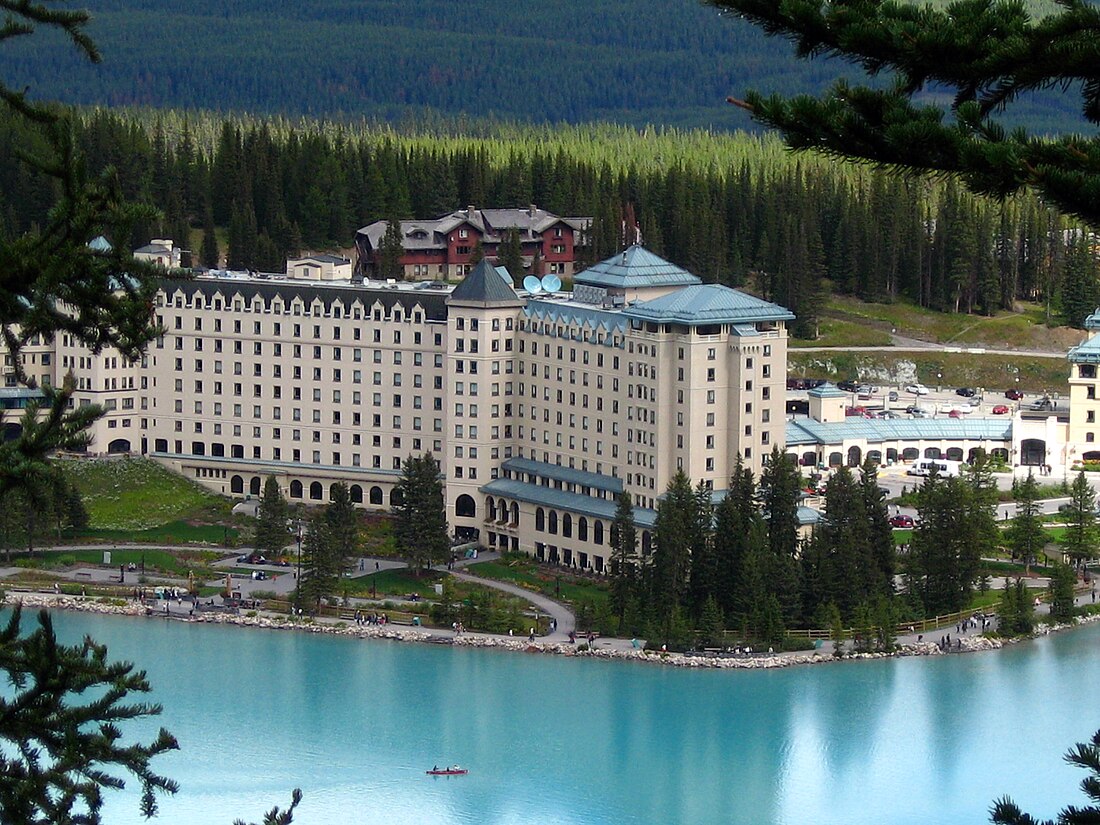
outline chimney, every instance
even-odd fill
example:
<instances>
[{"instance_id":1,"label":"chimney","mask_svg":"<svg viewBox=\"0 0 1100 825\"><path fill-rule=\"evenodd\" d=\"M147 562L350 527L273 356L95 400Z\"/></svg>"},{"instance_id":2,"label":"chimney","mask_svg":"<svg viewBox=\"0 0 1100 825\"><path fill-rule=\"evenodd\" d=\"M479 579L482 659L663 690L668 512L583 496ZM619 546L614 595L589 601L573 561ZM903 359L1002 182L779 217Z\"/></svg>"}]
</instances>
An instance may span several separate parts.
<instances>
[{"instance_id":1,"label":"chimney","mask_svg":"<svg viewBox=\"0 0 1100 825\"><path fill-rule=\"evenodd\" d=\"M475 205L468 205L466 209L468 219L472 219L476 210Z\"/></svg>"},{"instance_id":2,"label":"chimney","mask_svg":"<svg viewBox=\"0 0 1100 825\"><path fill-rule=\"evenodd\" d=\"M528 212L529 213L529 217L534 218L538 209L535 204L530 204Z\"/></svg>"}]
</instances>

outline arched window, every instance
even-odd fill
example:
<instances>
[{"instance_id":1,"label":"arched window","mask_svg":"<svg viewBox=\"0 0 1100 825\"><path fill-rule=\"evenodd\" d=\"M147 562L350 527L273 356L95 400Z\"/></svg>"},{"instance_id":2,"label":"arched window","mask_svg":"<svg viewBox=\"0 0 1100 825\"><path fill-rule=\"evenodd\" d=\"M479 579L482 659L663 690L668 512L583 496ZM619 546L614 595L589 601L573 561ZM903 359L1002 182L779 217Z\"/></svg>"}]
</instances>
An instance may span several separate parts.
<instances>
[{"instance_id":1,"label":"arched window","mask_svg":"<svg viewBox=\"0 0 1100 825\"><path fill-rule=\"evenodd\" d=\"M130 451L130 442L126 439L117 439L110 442L108 446L108 453L116 454L119 453L126 453Z\"/></svg>"},{"instance_id":2,"label":"arched window","mask_svg":"<svg viewBox=\"0 0 1100 825\"><path fill-rule=\"evenodd\" d=\"M596 545L604 545L604 526L601 520L594 520L593 533L594 533L593 540Z\"/></svg>"},{"instance_id":3,"label":"arched window","mask_svg":"<svg viewBox=\"0 0 1100 825\"><path fill-rule=\"evenodd\" d=\"M540 507L535 510L535 529L540 532L545 530L545 511Z\"/></svg>"},{"instance_id":4,"label":"arched window","mask_svg":"<svg viewBox=\"0 0 1100 825\"><path fill-rule=\"evenodd\" d=\"M511 525L518 527L520 522L520 516L519 512L518 503L514 502L510 506L511 516Z\"/></svg>"},{"instance_id":5,"label":"arched window","mask_svg":"<svg viewBox=\"0 0 1100 825\"><path fill-rule=\"evenodd\" d=\"M258 496L261 494L262 484L262 479L258 476L254 476L250 481L250 491L251 495Z\"/></svg>"},{"instance_id":6,"label":"arched window","mask_svg":"<svg viewBox=\"0 0 1100 825\"><path fill-rule=\"evenodd\" d=\"M363 491L361 485L355 484L349 488L349 496L352 503L359 504L363 504Z\"/></svg>"},{"instance_id":7,"label":"arched window","mask_svg":"<svg viewBox=\"0 0 1100 825\"><path fill-rule=\"evenodd\" d=\"M947 460L956 461L962 461L963 457L963 450L959 447L948 448L946 455Z\"/></svg>"},{"instance_id":8,"label":"arched window","mask_svg":"<svg viewBox=\"0 0 1100 825\"><path fill-rule=\"evenodd\" d=\"M486 502L487 506L487 516L490 521L497 521L497 508L496 501L491 496L488 497Z\"/></svg>"},{"instance_id":9,"label":"arched window","mask_svg":"<svg viewBox=\"0 0 1100 825\"><path fill-rule=\"evenodd\" d=\"M572 518L569 513L565 513L562 518L562 536L568 538L572 538Z\"/></svg>"},{"instance_id":10,"label":"arched window","mask_svg":"<svg viewBox=\"0 0 1100 825\"><path fill-rule=\"evenodd\" d=\"M833 452L829 454L828 466L833 467L837 467L841 466L843 462L843 458L841 452Z\"/></svg>"},{"instance_id":11,"label":"arched window","mask_svg":"<svg viewBox=\"0 0 1100 825\"><path fill-rule=\"evenodd\" d=\"M652 538L651 534L648 530L642 532L642 552L643 556L648 556L652 550Z\"/></svg>"},{"instance_id":12,"label":"arched window","mask_svg":"<svg viewBox=\"0 0 1100 825\"><path fill-rule=\"evenodd\" d=\"M338 483L334 483L330 485L329 492L329 501L333 501L336 497L336 493L339 485Z\"/></svg>"},{"instance_id":13,"label":"arched window","mask_svg":"<svg viewBox=\"0 0 1100 825\"><path fill-rule=\"evenodd\" d=\"M556 511L551 509L549 512L548 521L548 531L552 534L557 534L558 530L558 516Z\"/></svg>"},{"instance_id":14,"label":"arched window","mask_svg":"<svg viewBox=\"0 0 1100 825\"><path fill-rule=\"evenodd\" d=\"M369 491L369 503L372 505L376 505L380 506L384 504L384 496L382 488L378 486L372 486Z\"/></svg>"},{"instance_id":15,"label":"arched window","mask_svg":"<svg viewBox=\"0 0 1100 825\"><path fill-rule=\"evenodd\" d=\"M463 494L456 499L455 510L457 517L472 518L476 517L476 504L473 498L467 494Z\"/></svg>"},{"instance_id":16,"label":"arched window","mask_svg":"<svg viewBox=\"0 0 1100 825\"><path fill-rule=\"evenodd\" d=\"M390 497L390 506L394 508L400 506L403 501L403 494L400 488L395 487L391 490Z\"/></svg>"},{"instance_id":17,"label":"arched window","mask_svg":"<svg viewBox=\"0 0 1100 825\"><path fill-rule=\"evenodd\" d=\"M303 497L303 485L301 481L297 480L293 480L290 484L290 497L293 498L299 499Z\"/></svg>"},{"instance_id":18,"label":"arched window","mask_svg":"<svg viewBox=\"0 0 1100 825\"><path fill-rule=\"evenodd\" d=\"M244 490L244 482L242 477L238 475L234 475L231 479L231 493L238 494L243 494Z\"/></svg>"},{"instance_id":19,"label":"arched window","mask_svg":"<svg viewBox=\"0 0 1100 825\"><path fill-rule=\"evenodd\" d=\"M225 447L224 443L216 442L211 444L211 455L215 457L225 457Z\"/></svg>"},{"instance_id":20,"label":"arched window","mask_svg":"<svg viewBox=\"0 0 1100 825\"><path fill-rule=\"evenodd\" d=\"M909 448L904 448L902 455L903 461L911 461L916 460L919 456L919 450L913 446Z\"/></svg>"},{"instance_id":21,"label":"arched window","mask_svg":"<svg viewBox=\"0 0 1100 825\"><path fill-rule=\"evenodd\" d=\"M862 460L862 450L857 446L851 446L848 451L848 467L859 467Z\"/></svg>"},{"instance_id":22,"label":"arched window","mask_svg":"<svg viewBox=\"0 0 1100 825\"><path fill-rule=\"evenodd\" d=\"M323 499L323 486L320 482L312 482L309 489L309 499L319 501Z\"/></svg>"},{"instance_id":23,"label":"arched window","mask_svg":"<svg viewBox=\"0 0 1100 825\"><path fill-rule=\"evenodd\" d=\"M205 443L200 441L192 442L192 455L199 456L205 455ZM128 446L129 442L126 442Z\"/></svg>"},{"instance_id":24,"label":"arched window","mask_svg":"<svg viewBox=\"0 0 1100 825\"><path fill-rule=\"evenodd\" d=\"M867 459L873 462L877 465L880 465L882 462L882 456L881 451L877 450L869 450L867 453Z\"/></svg>"},{"instance_id":25,"label":"arched window","mask_svg":"<svg viewBox=\"0 0 1100 825\"><path fill-rule=\"evenodd\" d=\"M578 520L578 528L577 532L579 541L588 541L588 520L582 516Z\"/></svg>"},{"instance_id":26,"label":"arched window","mask_svg":"<svg viewBox=\"0 0 1100 825\"><path fill-rule=\"evenodd\" d=\"M941 459L943 455L939 447L927 447L924 452L924 457L927 459Z\"/></svg>"}]
</instances>

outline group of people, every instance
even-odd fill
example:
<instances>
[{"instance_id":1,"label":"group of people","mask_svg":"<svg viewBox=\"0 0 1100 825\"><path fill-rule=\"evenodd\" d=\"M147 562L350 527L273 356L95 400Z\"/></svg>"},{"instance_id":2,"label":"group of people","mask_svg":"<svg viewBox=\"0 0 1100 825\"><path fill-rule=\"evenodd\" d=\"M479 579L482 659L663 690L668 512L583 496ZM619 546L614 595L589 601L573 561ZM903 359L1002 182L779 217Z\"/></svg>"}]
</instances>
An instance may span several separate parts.
<instances>
[{"instance_id":1,"label":"group of people","mask_svg":"<svg viewBox=\"0 0 1100 825\"><path fill-rule=\"evenodd\" d=\"M367 613L364 611L357 610L354 617L356 625L385 625L389 623L388 615L384 613Z\"/></svg>"}]
</instances>

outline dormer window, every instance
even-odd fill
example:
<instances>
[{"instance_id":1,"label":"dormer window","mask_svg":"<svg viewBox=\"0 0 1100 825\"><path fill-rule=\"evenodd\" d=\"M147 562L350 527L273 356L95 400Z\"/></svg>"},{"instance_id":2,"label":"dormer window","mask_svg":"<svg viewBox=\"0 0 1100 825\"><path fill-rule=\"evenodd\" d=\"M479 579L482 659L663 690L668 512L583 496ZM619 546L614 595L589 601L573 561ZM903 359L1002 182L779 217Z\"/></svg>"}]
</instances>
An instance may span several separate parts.
<instances>
[{"instance_id":1,"label":"dormer window","mask_svg":"<svg viewBox=\"0 0 1100 825\"><path fill-rule=\"evenodd\" d=\"M464 239L468 237L468 229L463 228L458 231L459 238Z\"/></svg>"}]
</instances>

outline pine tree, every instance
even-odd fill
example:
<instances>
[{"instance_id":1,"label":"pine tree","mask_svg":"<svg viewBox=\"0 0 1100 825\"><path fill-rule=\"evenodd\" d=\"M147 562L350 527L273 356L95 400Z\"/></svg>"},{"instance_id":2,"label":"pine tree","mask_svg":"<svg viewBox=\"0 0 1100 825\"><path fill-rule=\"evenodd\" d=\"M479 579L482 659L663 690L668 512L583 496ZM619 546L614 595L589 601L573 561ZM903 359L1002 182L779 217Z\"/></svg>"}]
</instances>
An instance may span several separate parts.
<instances>
[{"instance_id":1,"label":"pine tree","mask_svg":"<svg viewBox=\"0 0 1100 825\"><path fill-rule=\"evenodd\" d=\"M117 725L119 721L152 717L160 714L160 705L125 702L130 694L148 693L151 689L143 671L136 671L130 663L108 661L106 648L88 639L72 647L58 644L48 612L39 613L39 628L27 635L21 635L21 609L17 604L0 635L0 666L8 689L0 704L0 821L30 825L76 822L100 825L104 788L121 788L128 774L141 784L141 813L148 818L156 814L158 793L175 794L178 784L152 770L151 763L156 756L178 749L178 742L163 727L150 744L123 743Z\"/></svg>"},{"instance_id":2,"label":"pine tree","mask_svg":"<svg viewBox=\"0 0 1100 825\"><path fill-rule=\"evenodd\" d=\"M1078 565L1096 556L1097 536L1095 493L1088 481L1084 472L1079 471L1070 487L1070 500L1068 509L1064 515L1066 526L1061 542L1062 550Z\"/></svg>"},{"instance_id":3,"label":"pine tree","mask_svg":"<svg viewBox=\"0 0 1100 825\"><path fill-rule=\"evenodd\" d=\"M1053 620L1063 623L1071 622L1076 614L1074 589L1076 582L1076 572L1068 565L1056 562L1050 581L1050 592L1051 598L1050 615Z\"/></svg>"},{"instance_id":4,"label":"pine tree","mask_svg":"<svg viewBox=\"0 0 1100 825\"><path fill-rule=\"evenodd\" d=\"M512 276L518 280L524 272L520 234L518 229L512 227L507 230L497 252L497 264L505 267Z\"/></svg>"},{"instance_id":5,"label":"pine tree","mask_svg":"<svg viewBox=\"0 0 1100 825\"><path fill-rule=\"evenodd\" d=\"M1006 108L1030 91L1053 89L1081 91L1082 114L1093 124L1100 122L1100 85L1093 83L1096 52L1091 46L1094 32L1100 25L1100 9L1085 0L1064 0L1056 12L1033 20L1025 3L960 0L945 7L880 2L824 4L811 0L710 0L761 26L767 34L785 36L795 43L800 57L838 56L875 75L890 75L894 82L872 88L839 81L821 100L804 95L789 99L750 92L744 100L729 99L760 122L780 131L790 146L863 161L892 170L957 175L975 193L1003 198L1029 186L1066 213L1100 224L1100 207L1094 194L1100 174L1100 139L1073 134L1040 139L1021 128L1006 129L1001 118ZM929 87L954 95L950 114L918 97Z\"/></svg>"},{"instance_id":6,"label":"pine tree","mask_svg":"<svg viewBox=\"0 0 1100 825\"><path fill-rule=\"evenodd\" d=\"M350 569L360 552L359 520L346 483L338 482L332 485L330 503L326 506L324 514L328 525L330 543L338 572L342 574Z\"/></svg>"},{"instance_id":7,"label":"pine tree","mask_svg":"<svg viewBox=\"0 0 1100 825\"><path fill-rule=\"evenodd\" d=\"M1029 571L1030 565L1035 563L1046 542L1046 538L1038 500L1038 485L1030 471L1027 478L1021 482L1014 484L1014 497L1016 501L1016 514L1005 534L1014 559L1021 559L1025 565L1025 569Z\"/></svg>"},{"instance_id":8,"label":"pine tree","mask_svg":"<svg viewBox=\"0 0 1100 825\"><path fill-rule=\"evenodd\" d=\"M744 466L741 457L737 456L726 497L719 503L715 513L714 550L717 575L717 597L719 605L727 617L745 619L751 609L751 598L748 591L745 567L746 560L751 553L759 551L765 539L764 528L756 502L756 488L751 469Z\"/></svg>"},{"instance_id":9,"label":"pine tree","mask_svg":"<svg viewBox=\"0 0 1100 825\"><path fill-rule=\"evenodd\" d=\"M288 539L287 528L287 519L290 511L275 476L269 476L265 482L259 506L255 540L255 550L274 560L281 556Z\"/></svg>"},{"instance_id":10,"label":"pine tree","mask_svg":"<svg viewBox=\"0 0 1100 825\"><path fill-rule=\"evenodd\" d=\"M450 548L448 537L443 489L439 474L439 466L430 452L419 457L409 456L402 466L402 476L395 489L399 503L396 508L397 521L395 531L398 552L408 559L410 567L417 572L445 561Z\"/></svg>"},{"instance_id":11,"label":"pine tree","mask_svg":"<svg viewBox=\"0 0 1100 825\"><path fill-rule=\"evenodd\" d=\"M210 269L218 269L220 265L220 255L213 218L211 210L207 209L204 215L203 228L203 238L200 256L201 264Z\"/></svg>"},{"instance_id":12,"label":"pine tree","mask_svg":"<svg viewBox=\"0 0 1100 825\"><path fill-rule=\"evenodd\" d=\"M335 594L338 585L341 569L330 533L330 524L323 512L318 512L309 520L308 531L302 543L301 575L298 582L296 603L315 611L321 604L322 600Z\"/></svg>"},{"instance_id":13,"label":"pine tree","mask_svg":"<svg viewBox=\"0 0 1100 825\"><path fill-rule=\"evenodd\" d=\"M611 593L610 598L613 610L622 625L624 621L630 598L637 596L638 582L636 557L637 549L637 532L634 520L632 499L628 490L618 494L615 515L611 528L612 544L611 568L612 572Z\"/></svg>"},{"instance_id":14,"label":"pine tree","mask_svg":"<svg viewBox=\"0 0 1100 825\"><path fill-rule=\"evenodd\" d=\"M1064 264L1060 294L1061 315L1064 323L1072 327L1080 329L1084 327L1085 318L1100 305L1100 267L1097 263L1091 241L1083 237L1075 240L1067 249Z\"/></svg>"},{"instance_id":15,"label":"pine tree","mask_svg":"<svg viewBox=\"0 0 1100 825\"><path fill-rule=\"evenodd\" d=\"M404 255L404 239L399 219L392 217L388 220L386 230L381 240L376 255L376 262L374 274L376 278L385 279L404 280L404 267L401 260Z\"/></svg>"},{"instance_id":16,"label":"pine tree","mask_svg":"<svg viewBox=\"0 0 1100 825\"><path fill-rule=\"evenodd\" d=\"M652 596L658 619L666 635L674 612L680 607L687 590L692 544L697 522L696 499L686 475L681 470L670 481L664 497L659 504L654 530L655 548L653 558L653 592Z\"/></svg>"}]
</instances>

